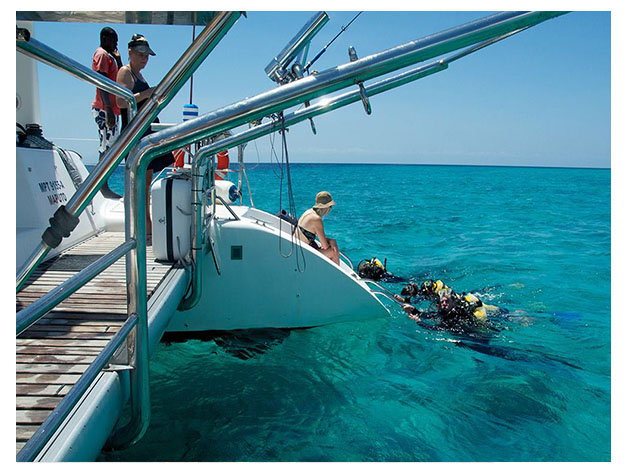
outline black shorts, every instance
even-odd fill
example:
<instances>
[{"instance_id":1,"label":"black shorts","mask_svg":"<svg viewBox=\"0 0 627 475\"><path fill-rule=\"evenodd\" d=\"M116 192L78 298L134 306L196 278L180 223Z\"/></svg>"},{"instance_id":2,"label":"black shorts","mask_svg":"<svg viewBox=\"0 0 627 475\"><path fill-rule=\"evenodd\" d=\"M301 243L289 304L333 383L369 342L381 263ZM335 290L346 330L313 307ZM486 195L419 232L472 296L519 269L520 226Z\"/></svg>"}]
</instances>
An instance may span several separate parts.
<instances>
[{"instance_id":1,"label":"black shorts","mask_svg":"<svg viewBox=\"0 0 627 475\"><path fill-rule=\"evenodd\" d=\"M173 154L170 152L163 155L154 158L150 163L146 169L154 172L152 173L157 173L169 166L173 164L175 160ZM122 125L121 130L124 130L128 124L125 113L122 116ZM148 128L141 137L143 138L155 132ZM159 123L159 119L155 117L154 123ZM142 105L142 101L138 105L138 109Z\"/></svg>"},{"instance_id":2,"label":"black shorts","mask_svg":"<svg viewBox=\"0 0 627 475\"><path fill-rule=\"evenodd\" d=\"M153 159L148 166L147 170L152 170L154 174L161 171L167 167L172 165L175 160L173 155L170 151L169 153L159 156Z\"/></svg>"}]
</instances>

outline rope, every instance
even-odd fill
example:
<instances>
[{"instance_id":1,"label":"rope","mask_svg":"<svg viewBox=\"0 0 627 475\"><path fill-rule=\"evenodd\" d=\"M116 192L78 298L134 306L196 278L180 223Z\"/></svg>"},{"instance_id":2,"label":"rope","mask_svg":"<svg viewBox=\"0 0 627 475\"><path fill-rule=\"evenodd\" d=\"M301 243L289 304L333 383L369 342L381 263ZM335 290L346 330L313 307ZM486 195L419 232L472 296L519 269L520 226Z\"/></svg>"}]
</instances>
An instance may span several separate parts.
<instances>
[{"instance_id":1,"label":"rope","mask_svg":"<svg viewBox=\"0 0 627 475\"><path fill-rule=\"evenodd\" d=\"M283 209L282 203L283 187L283 163L285 163L285 174L287 178L288 204L288 214L296 218L296 208L292 190L291 175L289 160L289 155L286 136L288 131L285 125L283 113L281 112L278 117L281 123L280 133L282 137L281 170L279 194L279 210ZM288 258L293 254L296 246L296 254L295 254L298 271L302 273L306 270L306 264L302 241L296 235L296 228L289 227L293 229L290 236L291 244L291 248L288 254L284 254L282 250L282 241L281 236L283 220L279 218L279 251L282 257Z\"/></svg>"},{"instance_id":2,"label":"rope","mask_svg":"<svg viewBox=\"0 0 627 475\"><path fill-rule=\"evenodd\" d=\"M270 143L271 147L270 156L271 169L273 172L276 178L282 179L283 172L282 161L280 164L278 156L276 152L274 144L275 138L275 133L269 135ZM280 175L274 166L273 156L280 171ZM278 116L273 115L272 118L274 120L279 120Z\"/></svg>"},{"instance_id":3,"label":"rope","mask_svg":"<svg viewBox=\"0 0 627 475\"><path fill-rule=\"evenodd\" d=\"M255 207L254 204L247 175L246 169L244 167L243 171L244 177L246 181L247 188L248 190L251 207L253 208Z\"/></svg>"}]
</instances>

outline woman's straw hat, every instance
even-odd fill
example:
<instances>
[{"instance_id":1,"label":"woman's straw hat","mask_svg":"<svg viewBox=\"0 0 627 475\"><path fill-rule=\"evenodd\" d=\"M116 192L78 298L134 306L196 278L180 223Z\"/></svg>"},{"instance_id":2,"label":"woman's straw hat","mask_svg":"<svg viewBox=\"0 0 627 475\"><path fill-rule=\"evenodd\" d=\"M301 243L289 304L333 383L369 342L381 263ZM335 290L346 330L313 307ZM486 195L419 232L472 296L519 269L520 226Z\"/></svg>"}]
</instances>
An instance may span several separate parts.
<instances>
[{"instance_id":1,"label":"woman's straw hat","mask_svg":"<svg viewBox=\"0 0 627 475\"><path fill-rule=\"evenodd\" d=\"M328 191L320 191L316 196L316 203L312 208L317 209L329 208L336 205L336 204L331 195Z\"/></svg>"}]
</instances>

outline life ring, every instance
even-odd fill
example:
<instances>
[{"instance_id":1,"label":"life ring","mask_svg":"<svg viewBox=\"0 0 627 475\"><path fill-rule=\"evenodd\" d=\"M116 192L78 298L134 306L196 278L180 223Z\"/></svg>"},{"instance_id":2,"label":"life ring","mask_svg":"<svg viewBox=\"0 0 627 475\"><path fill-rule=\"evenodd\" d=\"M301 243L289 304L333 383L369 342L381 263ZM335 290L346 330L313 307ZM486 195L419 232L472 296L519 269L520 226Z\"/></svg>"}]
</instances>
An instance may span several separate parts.
<instances>
[{"instance_id":1,"label":"life ring","mask_svg":"<svg viewBox=\"0 0 627 475\"><path fill-rule=\"evenodd\" d=\"M174 167L180 168L184 167L185 149L181 148L174 151L173 155L175 159L174 163Z\"/></svg>"},{"instance_id":2,"label":"life ring","mask_svg":"<svg viewBox=\"0 0 627 475\"><path fill-rule=\"evenodd\" d=\"M215 174L215 180L221 180L225 179L228 172L229 164L229 157L228 150L224 150L217 153L217 170Z\"/></svg>"}]
</instances>

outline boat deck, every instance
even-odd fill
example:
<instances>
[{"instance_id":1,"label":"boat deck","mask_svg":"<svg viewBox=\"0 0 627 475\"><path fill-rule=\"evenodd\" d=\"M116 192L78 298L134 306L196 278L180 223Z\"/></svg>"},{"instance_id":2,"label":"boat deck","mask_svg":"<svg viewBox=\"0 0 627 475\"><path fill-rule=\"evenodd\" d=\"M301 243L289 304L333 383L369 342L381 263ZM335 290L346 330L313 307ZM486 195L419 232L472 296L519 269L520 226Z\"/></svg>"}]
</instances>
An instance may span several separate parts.
<instances>
[{"instance_id":1,"label":"boat deck","mask_svg":"<svg viewBox=\"0 0 627 475\"><path fill-rule=\"evenodd\" d=\"M22 448L123 324L127 317L125 260L121 259L59 305L16 339L16 452ZM77 245L58 256L40 265L17 295L16 305L18 312L102 256L124 242L124 232L106 232ZM159 263L154 260L151 246L147 246L147 292L149 298L173 267L173 263Z\"/></svg>"}]
</instances>

